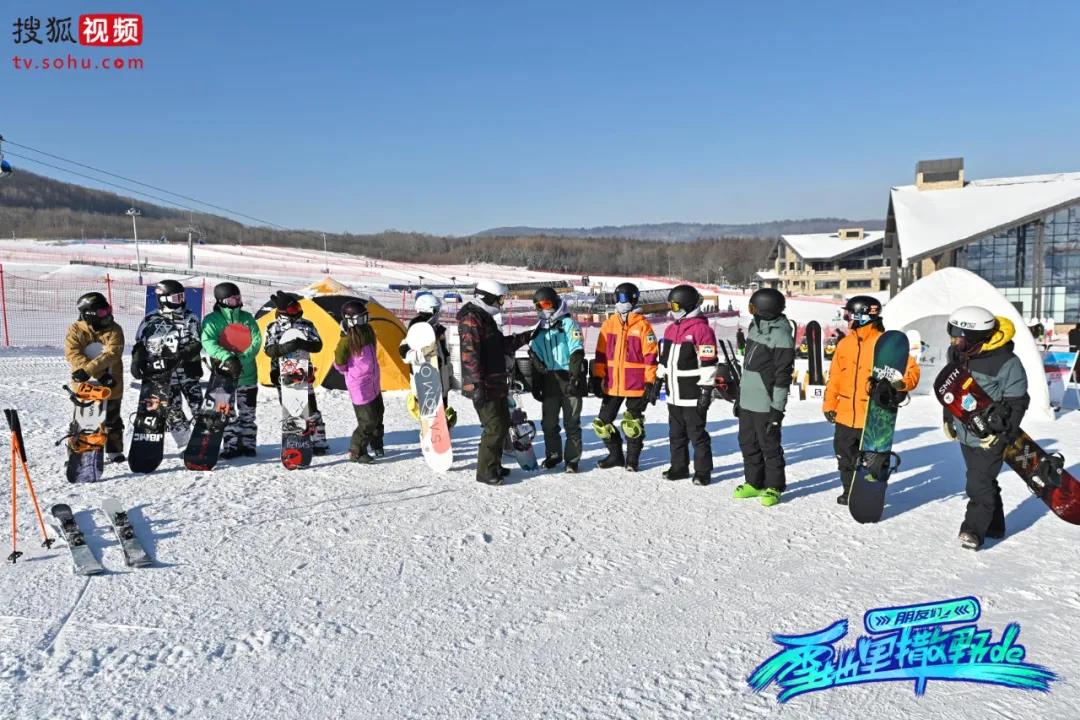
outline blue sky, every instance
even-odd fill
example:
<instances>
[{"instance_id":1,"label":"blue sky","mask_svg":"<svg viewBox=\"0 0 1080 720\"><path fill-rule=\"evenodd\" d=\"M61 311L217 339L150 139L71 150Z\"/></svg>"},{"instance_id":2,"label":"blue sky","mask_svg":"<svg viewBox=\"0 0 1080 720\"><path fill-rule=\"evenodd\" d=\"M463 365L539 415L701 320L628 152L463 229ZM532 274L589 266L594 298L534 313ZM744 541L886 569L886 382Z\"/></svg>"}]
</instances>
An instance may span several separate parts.
<instances>
[{"instance_id":1,"label":"blue sky","mask_svg":"<svg viewBox=\"0 0 1080 720\"><path fill-rule=\"evenodd\" d=\"M392 228L462 234L498 225L574 226L668 221L743 222L816 216L883 217L890 185L911 183L918 159L963 155L969 178L1080 170L1077 29L1080 3L884 3L386 2L111 2L19 0L5 4L7 54L37 59L57 54L142 56L146 68L131 72L15 70L9 58L0 72L0 133L16 141L290 226L361 232ZM15 44L11 31L16 17L126 11L143 13L147 30L142 48L117 53L70 46Z\"/></svg>"}]
</instances>

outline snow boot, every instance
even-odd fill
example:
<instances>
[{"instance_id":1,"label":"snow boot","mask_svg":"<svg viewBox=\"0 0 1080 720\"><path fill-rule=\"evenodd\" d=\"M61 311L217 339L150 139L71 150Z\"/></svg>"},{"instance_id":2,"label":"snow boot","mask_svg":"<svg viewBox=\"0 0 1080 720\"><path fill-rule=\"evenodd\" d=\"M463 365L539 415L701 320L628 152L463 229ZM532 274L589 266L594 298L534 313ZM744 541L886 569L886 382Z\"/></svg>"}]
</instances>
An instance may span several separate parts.
<instances>
[{"instance_id":1,"label":"snow boot","mask_svg":"<svg viewBox=\"0 0 1080 720\"><path fill-rule=\"evenodd\" d=\"M111 463L122 463L126 461L126 456L121 452L114 453L108 453L108 461Z\"/></svg>"},{"instance_id":2,"label":"snow boot","mask_svg":"<svg viewBox=\"0 0 1080 720\"><path fill-rule=\"evenodd\" d=\"M565 467L564 472L574 474L579 472L577 462L568 461Z\"/></svg>"},{"instance_id":3,"label":"snow boot","mask_svg":"<svg viewBox=\"0 0 1080 720\"><path fill-rule=\"evenodd\" d=\"M688 469L680 469L670 468L662 472L662 478L670 481L683 480L691 477Z\"/></svg>"},{"instance_id":4,"label":"snow boot","mask_svg":"<svg viewBox=\"0 0 1080 720\"><path fill-rule=\"evenodd\" d=\"M221 451L219 455L219 459L229 460L234 459L241 456L241 450L238 448L228 448Z\"/></svg>"},{"instance_id":5,"label":"snow boot","mask_svg":"<svg viewBox=\"0 0 1080 720\"><path fill-rule=\"evenodd\" d=\"M781 491L774 488L765 488L760 495L760 502L762 506L768 507L773 506L779 503L781 498Z\"/></svg>"},{"instance_id":6,"label":"snow boot","mask_svg":"<svg viewBox=\"0 0 1080 720\"><path fill-rule=\"evenodd\" d=\"M608 455L603 459L598 462L597 467L601 469L609 469L624 466L626 461L623 454L622 437L617 434L605 441L605 445L608 450Z\"/></svg>"},{"instance_id":7,"label":"snow boot","mask_svg":"<svg viewBox=\"0 0 1080 720\"><path fill-rule=\"evenodd\" d=\"M842 485L842 493L836 499L837 503L841 505L847 505L849 497L850 489L855 473L854 471L842 471L840 474Z\"/></svg>"},{"instance_id":8,"label":"snow boot","mask_svg":"<svg viewBox=\"0 0 1080 720\"><path fill-rule=\"evenodd\" d=\"M501 485L502 481L502 476L489 477L480 475L477 475L476 480L481 483L493 486Z\"/></svg>"},{"instance_id":9,"label":"snow boot","mask_svg":"<svg viewBox=\"0 0 1080 720\"><path fill-rule=\"evenodd\" d=\"M558 455L551 455L546 457L542 463L542 468L549 470L557 468L562 462L562 457Z\"/></svg>"},{"instance_id":10,"label":"snow boot","mask_svg":"<svg viewBox=\"0 0 1080 720\"><path fill-rule=\"evenodd\" d=\"M374 462L374 458L365 451L358 454L350 453L349 456L349 461L360 464L370 464Z\"/></svg>"},{"instance_id":11,"label":"snow boot","mask_svg":"<svg viewBox=\"0 0 1080 720\"><path fill-rule=\"evenodd\" d=\"M693 477L692 481L694 485L701 486L706 486L710 484L711 478L711 474L702 472L701 474L696 472Z\"/></svg>"},{"instance_id":12,"label":"snow boot","mask_svg":"<svg viewBox=\"0 0 1080 720\"><path fill-rule=\"evenodd\" d=\"M639 464L639 459L643 446L643 442L639 437L638 439L628 440L625 461L625 467L628 471L637 472Z\"/></svg>"},{"instance_id":13,"label":"snow boot","mask_svg":"<svg viewBox=\"0 0 1080 720\"><path fill-rule=\"evenodd\" d=\"M963 548L973 550L977 550L982 546L982 541L976 534L965 531L960 531L958 538Z\"/></svg>"},{"instance_id":14,"label":"snow boot","mask_svg":"<svg viewBox=\"0 0 1080 720\"><path fill-rule=\"evenodd\" d=\"M754 498L758 497L762 494L762 490L754 487L746 482L736 487L732 496L736 499L741 499Z\"/></svg>"},{"instance_id":15,"label":"snow boot","mask_svg":"<svg viewBox=\"0 0 1080 720\"><path fill-rule=\"evenodd\" d=\"M510 475L511 473L510 469L507 468L500 465L499 470L499 477L502 478Z\"/></svg>"}]
</instances>

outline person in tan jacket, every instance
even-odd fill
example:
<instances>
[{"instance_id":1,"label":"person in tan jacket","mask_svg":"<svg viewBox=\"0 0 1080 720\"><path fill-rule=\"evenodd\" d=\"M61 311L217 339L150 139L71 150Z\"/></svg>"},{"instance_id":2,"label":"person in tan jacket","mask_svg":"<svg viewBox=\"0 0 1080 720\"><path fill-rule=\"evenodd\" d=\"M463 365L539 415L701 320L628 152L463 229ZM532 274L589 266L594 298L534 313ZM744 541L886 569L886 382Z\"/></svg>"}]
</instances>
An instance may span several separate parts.
<instances>
[{"instance_id":1,"label":"person in tan jacket","mask_svg":"<svg viewBox=\"0 0 1080 720\"><path fill-rule=\"evenodd\" d=\"M69 327L65 340L65 357L71 367L73 382L84 382L93 379L111 388L111 396L106 405L106 414L104 426L107 431L106 451L110 462L122 462L126 459L123 453L123 437L124 427L121 415L121 401L124 387L122 358L125 342L123 330L114 320L111 307L105 297L97 292L89 292L80 297L77 302L80 318Z\"/></svg>"}]
</instances>

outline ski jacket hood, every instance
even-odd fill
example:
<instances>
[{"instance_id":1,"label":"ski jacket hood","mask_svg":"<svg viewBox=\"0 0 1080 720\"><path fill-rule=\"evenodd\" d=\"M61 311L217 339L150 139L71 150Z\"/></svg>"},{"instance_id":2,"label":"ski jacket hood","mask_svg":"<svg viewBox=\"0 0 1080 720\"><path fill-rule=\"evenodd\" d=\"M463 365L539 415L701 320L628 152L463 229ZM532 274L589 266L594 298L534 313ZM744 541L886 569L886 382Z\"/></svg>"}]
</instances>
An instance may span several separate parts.
<instances>
[{"instance_id":1,"label":"ski jacket hood","mask_svg":"<svg viewBox=\"0 0 1080 720\"><path fill-rule=\"evenodd\" d=\"M864 427L868 404L874 354L877 341L885 333L872 324L856 329L839 341L830 366L822 412L836 412L836 423L847 427L860 429ZM903 379L905 393L914 390L921 378L921 369L909 354Z\"/></svg>"}]
</instances>

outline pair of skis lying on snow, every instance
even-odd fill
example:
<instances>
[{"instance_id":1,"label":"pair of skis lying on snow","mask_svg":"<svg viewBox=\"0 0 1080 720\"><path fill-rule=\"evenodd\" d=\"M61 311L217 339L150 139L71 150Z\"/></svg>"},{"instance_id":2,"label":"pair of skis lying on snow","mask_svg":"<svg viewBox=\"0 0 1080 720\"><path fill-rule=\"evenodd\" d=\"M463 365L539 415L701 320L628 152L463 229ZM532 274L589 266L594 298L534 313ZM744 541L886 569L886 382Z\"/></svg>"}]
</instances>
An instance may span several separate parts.
<instances>
[{"instance_id":1,"label":"pair of skis lying on snow","mask_svg":"<svg viewBox=\"0 0 1080 720\"><path fill-rule=\"evenodd\" d=\"M94 555L87 543L70 507L66 504L52 505L51 512L57 523L56 529L59 535L64 538L72 555L75 575L92 575L104 572L104 568ZM145 567L152 564L152 560L139 540L124 508L118 501L112 498L108 498L101 501L101 509L105 514L120 544L126 563L129 567Z\"/></svg>"}]
</instances>

